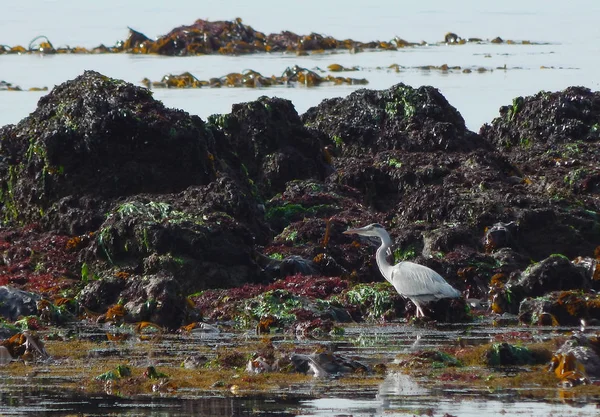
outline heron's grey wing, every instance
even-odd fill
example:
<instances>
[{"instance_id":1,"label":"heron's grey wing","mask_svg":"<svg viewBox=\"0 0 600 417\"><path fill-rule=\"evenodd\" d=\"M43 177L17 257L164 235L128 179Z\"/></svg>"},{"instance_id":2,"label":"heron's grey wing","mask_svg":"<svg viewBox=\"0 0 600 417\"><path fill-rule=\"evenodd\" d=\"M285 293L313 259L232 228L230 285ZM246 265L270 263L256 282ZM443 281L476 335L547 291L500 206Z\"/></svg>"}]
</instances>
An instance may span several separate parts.
<instances>
[{"instance_id":1,"label":"heron's grey wing","mask_svg":"<svg viewBox=\"0 0 600 417\"><path fill-rule=\"evenodd\" d=\"M392 283L398 292L407 297L419 298L425 301L430 301L438 298L453 297L457 297L461 294L446 282L438 273L427 267L410 262L402 262L394 266L391 279Z\"/></svg>"}]
</instances>

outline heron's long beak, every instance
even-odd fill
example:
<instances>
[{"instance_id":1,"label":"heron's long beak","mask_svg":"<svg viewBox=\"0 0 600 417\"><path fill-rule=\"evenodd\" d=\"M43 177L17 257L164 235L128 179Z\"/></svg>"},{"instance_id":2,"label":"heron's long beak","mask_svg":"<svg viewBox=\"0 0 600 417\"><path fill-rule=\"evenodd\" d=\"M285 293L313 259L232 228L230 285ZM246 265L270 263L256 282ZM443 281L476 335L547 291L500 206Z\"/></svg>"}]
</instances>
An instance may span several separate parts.
<instances>
[{"instance_id":1,"label":"heron's long beak","mask_svg":"<svg viewBox=\"0 0 600 417\"><path fill-rule=\"evenodd\" d=\"M360 233L362 230L362 228L357 228L359 229L349 229L341 233L349 235L354 234L360 234Z\"/></svg>"}]
</instances>

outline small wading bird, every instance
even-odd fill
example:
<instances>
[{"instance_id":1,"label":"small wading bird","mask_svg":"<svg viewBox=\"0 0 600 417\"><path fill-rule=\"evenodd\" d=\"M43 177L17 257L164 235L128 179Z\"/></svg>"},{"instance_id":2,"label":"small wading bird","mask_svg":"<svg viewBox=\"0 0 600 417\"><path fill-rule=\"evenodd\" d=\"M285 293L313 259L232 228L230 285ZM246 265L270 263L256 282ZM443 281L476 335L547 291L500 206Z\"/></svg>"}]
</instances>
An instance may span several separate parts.
<instances>
[{"instance_id":1,"label":"small wading bird","mask_svg":"<svg viewBox=\"0 0 600 417\"><path fill-rule=\"evenodd\" d=\"M426 303L443 298L458 298L462 294L446 282L443 277L433 270L425 266L407 261L401 262L393 266L386 260L386 254L391 247L392 243L391 239L388 233L380 224L374 223L361 228L347 230L342 233L347 234L357 234L363 236L370 236L379 237L382 243L376 253L376 262L384 278L393 285L399 294L411 300L416 305L416 317L425 317L420 304Z\"/></svg>"}]
</instances>

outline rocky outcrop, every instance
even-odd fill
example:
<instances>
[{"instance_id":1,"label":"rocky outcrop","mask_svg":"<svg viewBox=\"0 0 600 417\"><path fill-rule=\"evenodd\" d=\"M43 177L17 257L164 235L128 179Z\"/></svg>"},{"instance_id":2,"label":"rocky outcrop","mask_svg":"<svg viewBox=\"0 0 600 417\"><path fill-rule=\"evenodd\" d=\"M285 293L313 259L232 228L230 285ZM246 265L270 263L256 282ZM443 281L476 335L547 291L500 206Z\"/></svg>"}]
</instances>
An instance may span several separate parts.
<instances>
[{"instance_id":1,"label":"rocky outcrop","mask_svg":"<svg viewBox=\"0 0 600 417\"><path fill-rule=\"evenodd\" d=\"M598 289L597 244L600 240L598 193L594 180L600 162L595 124L599 116L596 93L580 88L520 99L478 134L468 130L459 112L433 87L414 88L400 84L383 91L359 90L344 98L327 100L299 116L290 101L264 97L234 106L230 114L211 116L207 122L177 110L167 109L146 90L90 71L54 89L28 118L0 130L0 198L5 227L0 236L5 265L0 265L0 283L25 287L46 278L43 293L54 295L68 287L81 305L101 313L121 300L125 320L152 320L173 329L191 318L186 295L209 289L236 287L225 295L227 310L240 311L263 291L282 291L275 283L315 279L343 280L351 294L357 284L384 281L373 259L377 242L341 234L347 227L377 222L387 227L395 243L389 260L413 260L436 270L469 299L492 299L494 313L526 311L527 300L542 297L553 291ZM356 297L388 297L385 288L376 296L367 288L359 295L333 300L329 310L309 313L294 312L295 321L277 319L304 329L329 329L339 313L360 321L375 313L389 319L413 315L412 303L397 298L384 309L362 311ZM441 321L466 321L464 300L445 300L429 306L430 316ZM291 305L313 305L314 299L291 293L275 293ZM218 301L207 295L194 301L204 311ZM247 284L260 293L237 294ZM32 257L25 235L41 255ZM155 304L144 304L143 299L161 300ZM268 320L256 313L249 320ZM544 127L563 122L566 128Z\"/></svg>"},{"instance_id":2,"label":"rocky outcrop","mask_svg":"<svg viewBox=\"0 0 600 417\"><path fill-rule=\"evenodd\" d=\"M41 213L50 212L44 218L49 228L61 226L74 234L93 231L106 213L95 211L107 208L102 202L96 210L96 201L148 192L159 193L179 191L191 185L207 184L215 177L211 161L212 139L201 120L182 111L165 108L162 103L153 99L151 93L146 89L87 70L82 76L56 87L41 99L36 110L19 124L6 126L0 130L0 153L3 157L0 169L4 216L23 222L39 221ZM73 205L77 215L70 215L71 223L63 224L63 212L71 209L69 202ZM84 221L76 220L83 214Z\"/></svg>"}]
</instances>

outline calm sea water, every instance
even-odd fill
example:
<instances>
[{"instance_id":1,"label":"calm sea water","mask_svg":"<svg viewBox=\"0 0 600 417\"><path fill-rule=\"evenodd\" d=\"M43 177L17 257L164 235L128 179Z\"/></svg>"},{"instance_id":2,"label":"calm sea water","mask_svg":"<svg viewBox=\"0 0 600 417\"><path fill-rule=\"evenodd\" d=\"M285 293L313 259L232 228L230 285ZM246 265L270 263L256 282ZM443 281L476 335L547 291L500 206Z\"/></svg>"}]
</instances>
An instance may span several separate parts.
<instances>
[{"instance_id":1,"label":"calm sea water","mask_svg":"<svg viewBox=\"0 0 600 417\"><path fill-rule=\"evenodd\" d=\"M18 2L3 2L0 22L0 44L27 46L35 36L46 35L56 47L63 45L92 47L101 44L111 45L128 36L128 26L154 37L200 18L215 20L241 17L246 24L266 33L289 30L302 34L316 32L340 38L353 38L359 40L391 40L395 35L410 41L439 42L449 30L463 37L501 38L546 43L542 45L495 45L433 46L403 49L396 52L320 55L301 57L280 54L233 57L211 56L180 58L149 56L108 55L94 56L0 56L0 79L22 87L52 87L91 69L138 84L144 76L156 81L167 74L188 71L202 80L252 68L267 76L281 74L287 67L298 65L312 69L335 63L363 69L346 75L369 80L368 88L383 89L401 81L412 86L431 85L439 89L462 114L471 130L475 130L495 117L500 106L510 103L515 96L533 94L541 90L559 90L571 85L583 85L594 90L598 89L597 67L600 62L600 33L597 29L600 6L598 0L580 0L553 4L540 0L527 1L509 0L503 2L457 1L398 2L393 0L370 2L348 0L327 2L327 7L320 1L283 2L271 0L251 2L241 0L214 2L185 0L162 2L106 0L99 2L72 0L26 0ZM253 100L262 95L272 95L291 99L300 114L326 98L347 95L359 86L330 86L313 88L157 90L154 95L168 106L180 108L205 118L210 114L229 112L233 103ZM0 125L17 122L35 109L37 101L44 93L30 92L0 92ZM443 64L472 68L484 67L490 69L506 66L507 70L465 74L459 71L447 73L419 70L418 66ZM383 69L396 63L408 68L398 73Z\"/></svg>"}]
</instances>

